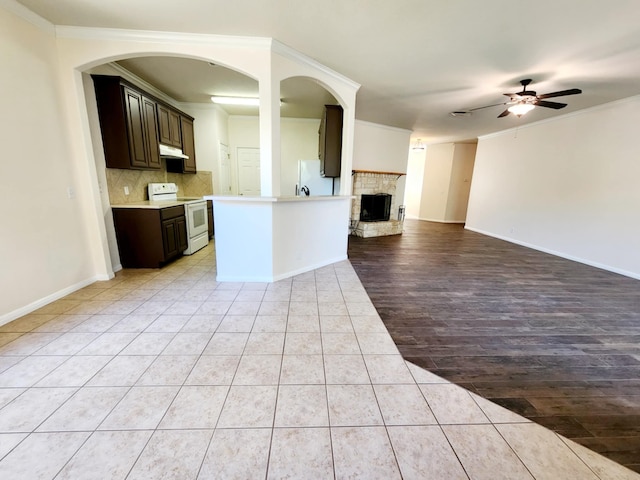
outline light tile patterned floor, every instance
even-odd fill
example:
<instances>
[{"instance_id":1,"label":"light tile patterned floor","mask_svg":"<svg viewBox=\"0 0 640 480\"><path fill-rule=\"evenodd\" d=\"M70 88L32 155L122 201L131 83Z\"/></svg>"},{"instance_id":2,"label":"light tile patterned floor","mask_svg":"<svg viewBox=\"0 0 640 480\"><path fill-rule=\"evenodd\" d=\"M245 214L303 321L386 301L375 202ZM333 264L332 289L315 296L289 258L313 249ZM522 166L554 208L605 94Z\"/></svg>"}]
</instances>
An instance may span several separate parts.
<instances>
[{"instance_id":1,"label":"light tile patterned floor","mask_svg":"<svg viewBox=\"0 0 640 480\"><path fill-rule=\"evenodd\" d=\"M272 284L216 283L215 257L212 245L192 256L184 258L160 270L122 271L112 281L96 283L0 328L0 479L256 479L260 478L465 479L631 479L639 476L584 448L402 360L348 261Z\"/></svg>"}]
</instances>

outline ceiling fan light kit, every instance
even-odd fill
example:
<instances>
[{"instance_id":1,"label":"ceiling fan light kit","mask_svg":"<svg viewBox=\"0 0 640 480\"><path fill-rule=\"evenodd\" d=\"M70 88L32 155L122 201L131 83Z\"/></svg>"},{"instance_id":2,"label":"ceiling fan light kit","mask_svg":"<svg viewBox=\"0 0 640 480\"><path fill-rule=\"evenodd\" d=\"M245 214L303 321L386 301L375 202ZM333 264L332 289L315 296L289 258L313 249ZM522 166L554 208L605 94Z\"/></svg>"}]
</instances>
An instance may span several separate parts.
<instances>
[{"instance_id":1,"label":"ceiling fan light kit","mask_svg":"<svg viewBox=\"0 0 640 480\"><path fill-rule=\"evenodd\" d=\"M527 113L535 108L535 105L534 105L530 103L516 103L508 108L509 112L514 114L519 117Z\"/></svg>"}]
</instances>

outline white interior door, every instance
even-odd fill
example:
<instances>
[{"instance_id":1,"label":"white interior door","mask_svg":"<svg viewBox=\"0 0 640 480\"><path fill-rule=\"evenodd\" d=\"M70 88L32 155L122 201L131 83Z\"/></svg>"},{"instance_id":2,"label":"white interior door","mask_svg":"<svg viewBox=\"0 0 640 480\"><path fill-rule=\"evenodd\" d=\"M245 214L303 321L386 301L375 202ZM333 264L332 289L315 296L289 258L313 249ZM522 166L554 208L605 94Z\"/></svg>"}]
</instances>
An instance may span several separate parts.
<instances>
[{"instance_id":1,"label":"white interior door","mask_svg":"<svg viewBox=\"0 0 640 480\"><path fill-rule=\"evenodd\" d=\"M238 172L238 195L260 196L260 152L258 148L238 147L237 150Z\"/></svg>"},{"instance_id":2,"label":"white interior door","mask_svg":"<svg viewBox=\"0 0 640 480\"><path fill-rule=\"evenodd\" d=\"M220 173L219 180L219 190L220 194L225 195L232 194L231 164L231 162L227 144L220 143L219 154L220 163L219 168Z\"/></svg>"}]
</instances>

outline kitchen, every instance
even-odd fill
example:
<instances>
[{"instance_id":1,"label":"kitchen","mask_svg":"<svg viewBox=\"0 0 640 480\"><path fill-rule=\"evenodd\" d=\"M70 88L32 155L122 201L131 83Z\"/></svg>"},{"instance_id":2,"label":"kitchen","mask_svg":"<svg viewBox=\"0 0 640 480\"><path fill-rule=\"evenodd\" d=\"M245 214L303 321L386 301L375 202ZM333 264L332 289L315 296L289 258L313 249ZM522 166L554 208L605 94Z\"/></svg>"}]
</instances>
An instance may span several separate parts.
<instances>
[{"instance_id":1,"label":"kitchen","mask_svg":"<svg viewBox=\"0 0 640 480\"><path fill-rule=\"evenodd\" d=\"M113 209L115 225L111 223L110 215L105 215L105 225L108 235L112 264L115 272L122 267L158 267L176 257L157 247L159 253L144 261L141 253L136 260L121 250L145 252L137 243L150 245L153 238L143 238L142 230L127 234L123 233L123 225L136 225L135 221L123 219L140 210L158 210L163 204L152 196L151 189L157 187L172 188L170 201L184 201L183 197L189 197L183 207L207 211L202 205L194 206L192 198L210 197L214 193L237 193L242 169L235 158L225 159L223 148L231 152L230 157L241 150L259 150L260 128L256 109L222 108L211 103L177 102L150 83L126 69L123 65L150 78L144 67L162 71L167 65L165 57L135 59L98 66L83 75L99 181L103 195L103 206ZM160 153L151 166L138 164L133 168L110 168L124 166L113 161L119 162L125 148L121 145L114 149L100 124L111 125L112 121L105 112L113 107L113 101L100 101L100 93L94 110L90 93L92 84L98 85L100 79L111 80L118 78L118 88L139 91L144 98L151 98L157 102L157 117ZM281 144L282 158L281 183L284 196L292 196L299 192L299 159L318 158L318 130L321 116L324 102L336 102L334 97L316 83L307 79L295 78L282 81L282 96L287 99L281 108ZM180 165L190 160L175 157L182 155L182 151L171 152L166 145L171 137L168 133L163 136L163 125L160 107L176 112L178 128L186 118L195 131L195 143L189 156L198 158L189 172ZM220 73L223 69L232 81L238 81L238 73L222 67L195 60L171 58L171 63L179 62L181 70L206 68L207 73L214 71L219 78L225 75ZM331 195L340 179L326 178L324 184L331 184L331 188L320 191L313 187L311 195ZM197 251L192 240L184 253L189 254ZM212 223L212 209L210 199L206 222ZM225 160L231 160L231 171L224 175ZM203 248L205 235L201 235L197 248ZM135 156L136 143L132 141L131 156ZM115 117L126 117L126 112L117 111ZM187 220L193 220L194 213L187 212ZM182 147L178 139L173 148ZM247 89L245 80L238 83ZM117 105L120 109L125 102L119 101ZM142 150L143 142L139 142L138 150ZM130 129L125 136L132 136ZM106 131L111 132L113 128L107 127ZM100 162L105 157L105 165Z\"/></svg>"}]
</instances>

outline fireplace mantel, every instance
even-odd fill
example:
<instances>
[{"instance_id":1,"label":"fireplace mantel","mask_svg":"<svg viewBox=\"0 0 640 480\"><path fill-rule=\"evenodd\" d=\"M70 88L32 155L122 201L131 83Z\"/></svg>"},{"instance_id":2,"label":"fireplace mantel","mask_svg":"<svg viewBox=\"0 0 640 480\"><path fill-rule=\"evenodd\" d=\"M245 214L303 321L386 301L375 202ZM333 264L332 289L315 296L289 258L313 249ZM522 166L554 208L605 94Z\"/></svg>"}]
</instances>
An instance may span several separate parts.
<instances>
[{"instance_id":1,"label":"fireplace mantel","mask_svg":"<svg viewBox=\"0 0 640 480\"><path fill-rule=\"evenodd\" d=\"M352 175L358 173L378 174L383 175L394 175L398 177L406 175L406 173L394 172L377 171L365 170L352 170Z\"/></svg>"}]
</instances>

